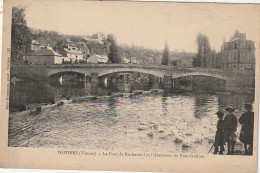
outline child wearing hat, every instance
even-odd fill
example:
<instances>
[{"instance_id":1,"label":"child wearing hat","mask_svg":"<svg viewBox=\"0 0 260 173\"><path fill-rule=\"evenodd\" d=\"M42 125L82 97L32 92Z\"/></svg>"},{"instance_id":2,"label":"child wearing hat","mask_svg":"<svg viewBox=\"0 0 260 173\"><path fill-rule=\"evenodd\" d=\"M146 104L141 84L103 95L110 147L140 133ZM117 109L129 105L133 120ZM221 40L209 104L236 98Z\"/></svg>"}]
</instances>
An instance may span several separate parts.
<instances>
[{"instance_id":1,"label":"child wearing hat","mask_svg":"<svg viewBox=\"0 0 260 173\"><path fill-rule=\"evenodd\" d=\"M239 119L239 123L243 125L242 126L240 134L240 141L244 143L245 153L247 155L252 155L253 153L253 137L254 119L254 112L252 112L252 105L250 104L245 104L245 106L246 112L242 114L242 115ZM249 148L246 147L249 145Z\"/></svg>"},{"instance_id":2,"label":"child wearing hat","mask_svg":"<svg viewBox=\"0 0 260 173\"><path fill-rule=\"evenodd\" d=\"M227 143L228 149L228 153L226 154L230 155L234 154L234 148L236 141L236 135L235 133L237 129L237 117L232 113L236 110L231 106L227 108L226 109L227 113L228 112L224 119L224 139Z\"/></svg>"},{"instance_id":3,"label":"child wearing hat","mask_svg":"<svg viewBox=\"0 0 260 173\"><path fill-rule=\"evenodd\" d=\"M224 116L224 112L220 110L216 113L219 119L217 123L217 129L215 137L214 149L214 153L212 154L216 154L218 153L218 149L220 146L220 149L219 154L222 155L224 150L224 122L223 118Z\"/></svg>"}]
</instances>

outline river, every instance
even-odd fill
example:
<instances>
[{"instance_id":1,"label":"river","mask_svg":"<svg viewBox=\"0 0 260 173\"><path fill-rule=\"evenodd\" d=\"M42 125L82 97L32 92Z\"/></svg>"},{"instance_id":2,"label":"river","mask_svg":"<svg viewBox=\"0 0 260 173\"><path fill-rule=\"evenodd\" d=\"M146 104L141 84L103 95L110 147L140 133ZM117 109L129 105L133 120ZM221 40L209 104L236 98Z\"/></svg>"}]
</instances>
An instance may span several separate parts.
<instances>
[{"instance_id":1,"label":"river","mask_svg":"<svg viewBox=\"0 0 260 173\"><path fill-rule=\"evenodd\" d=\"M97 99L65 104L57 108L45 110L37 114L24 114L20 112L10 112L9 125L9 146L16 147L35 147L89 149L113 150L149 152L157 152L174 153L178 152L201 153L207 153L213 144L216 128L217 116L214 114L220 109L224 109L227 105L232 104L236 107L235 115L239 118L244 110L243 105L246 103L254 103L254 95L237 94L229 95L216 95L208 93L184 93L178 94L163 92L165 93L142 95L138 95L131 97L101 97ZM122 88L123 83L113 86L114 90L110 90L111 86L104 87L97 84L92 84L84 82L63 82L63 84L44 82L44 83L24 81L11 84L10 95L10 110L14 110L18 108L23 104L47 103L53 99L57 100L63 97L72 96L74 97L92 94L105 95L110 92L114 92L118 88ZM152 87L144 84L136 88L148 90ZM237 132L240 131L241 126L239 125Z\"/></svg>"}]
</instances>

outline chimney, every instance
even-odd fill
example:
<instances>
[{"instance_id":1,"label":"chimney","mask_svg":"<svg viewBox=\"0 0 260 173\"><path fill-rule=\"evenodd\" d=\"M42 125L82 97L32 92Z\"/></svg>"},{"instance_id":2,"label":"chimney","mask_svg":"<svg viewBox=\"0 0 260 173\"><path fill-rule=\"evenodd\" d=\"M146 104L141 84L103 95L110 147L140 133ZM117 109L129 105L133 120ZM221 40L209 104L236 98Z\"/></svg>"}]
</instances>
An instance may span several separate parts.
<instances>
[{"instance_id":1,"label":"chimney","mask_svg":"<svg viewBox=\"0 0 260 173\"><path fill-rule=\"evenodd\" d=\"M241 33L240 35L240 39L243 41L246 41L246 33Z\"/></svg>"}]
</instances>

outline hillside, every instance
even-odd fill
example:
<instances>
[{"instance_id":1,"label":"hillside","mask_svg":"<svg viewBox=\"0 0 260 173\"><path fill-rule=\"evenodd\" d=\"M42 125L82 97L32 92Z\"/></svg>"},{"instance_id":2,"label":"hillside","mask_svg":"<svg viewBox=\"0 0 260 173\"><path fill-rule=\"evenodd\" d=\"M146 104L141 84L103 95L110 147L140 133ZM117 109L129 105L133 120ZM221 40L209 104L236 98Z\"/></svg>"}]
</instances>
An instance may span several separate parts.
<instances>
[{"instance_id":1,"label":"hillside","mask_svg":"<svg viewBox=\"0 0 260 173\"><path fill-rule=\"evenodd\" d=\"M48 45L52 46L54 50L58 52L62 50L65 45L69 43L72 43L82 48L84 57L86 58L90 55L94 54L107 55L109 46L107 40L107 36L101 33L96 33L91 36L86 36L64 35L54 31L49 31L31 28L30 27L32 38L41 44ZM118 44L118 49L119 55L122 60L127 59L133 62L137 62L141 64L160 65L162 57L162 50L158 50L143 48L144 47L133 46ZM195 55L195 53L181 52L175 52L171 51L170 54L170 63L171 65L175 59L177 61L177 65L179 66L192 67L192 59Z\"/></svg>"}]
</instances>

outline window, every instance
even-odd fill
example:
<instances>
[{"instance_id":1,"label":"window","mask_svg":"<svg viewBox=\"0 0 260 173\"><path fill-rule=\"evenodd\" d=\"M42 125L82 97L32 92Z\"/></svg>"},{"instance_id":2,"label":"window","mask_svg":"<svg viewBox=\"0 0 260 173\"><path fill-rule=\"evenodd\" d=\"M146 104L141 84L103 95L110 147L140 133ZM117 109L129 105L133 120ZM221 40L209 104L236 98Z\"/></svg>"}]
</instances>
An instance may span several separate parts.
<instances>
[{"instance_id":1,"label":"window","mask_svg":"<svg viewBox=\"0 0 260 173\"><path fill-rule=\"evenodd\" d=\"M233 57L234 61L237 61L237 52L234 52L234 59Z\"/></svg>"},{"instance_id":2,"label":"window","mask_svg":"<svg viewBox=\"0 0 260 173\"><path fill-rule=\"evenodd\" d=\"M235 49L237 49L237 43L235 43Z\"/></svg>"}]
</instances>

